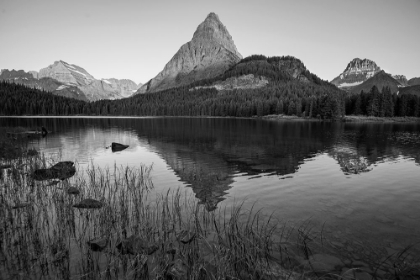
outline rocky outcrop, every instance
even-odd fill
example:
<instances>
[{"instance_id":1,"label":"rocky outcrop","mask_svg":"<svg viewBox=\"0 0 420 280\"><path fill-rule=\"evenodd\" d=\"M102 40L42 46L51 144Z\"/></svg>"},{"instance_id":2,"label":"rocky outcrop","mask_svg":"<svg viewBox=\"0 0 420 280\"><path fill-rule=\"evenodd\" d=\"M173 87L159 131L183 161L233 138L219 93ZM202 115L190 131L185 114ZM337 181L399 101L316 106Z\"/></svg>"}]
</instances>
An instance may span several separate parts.
<instances>
[{"instance_id":1,"label":"rocky outcrop","mask_svg":"<svg viewBox=\"0 0 420 280\"><path fill-rule=\"evenodd\" d=\"M295 79L297 79L303 82L307 82L309 80L304 76L304 72L308 70L306 68L304 65L300 60L290 56L286 56L288 57L283 57L275 62L273 62L279 69L279 70L283 71L287 73Z\"/></svg>"},{"instance_id":2,"label":"rocky outcrop","mask_svg":"<svg viewBox=\"0 0 420 280\"><path fill-rule=\"evenodd\" d=\"M210 13L204 21L200 24L195 32L191 41L183 45L158 75L140 88L139 93L149 92L153 92L183 85L189 84L195 81L214 77L222 73L242 58L241 54L237 50L231 36L226 28L221 22L216 14Z\"/></svg>"},{"instance_id":3,"label":"rocky outcrop","mask_svg":"<svg viewBox=\"0 0 420 280\"><path fill-rule=\"evenodd\" d=\"M406 76L402 75L392 75L393 78L400 83L401 86L404 87L408 86L408 82Z\"/></svg>"},{"instance_id":4,"label":"rocky outcrop","mask_svg":"<svg viewBox=\"0 0 420 280\"><path fill-rule=\"evenodd\" d=\"M363 59L355 58L349 63L344 71L337 77L330 82L340 88L350 88L361 84L367 80L372 77L381 70L376 64L376 63L368 59Z\"/></svg>"},{"instance_id":5,"label":"rocky outcrop","mask_svg":"<svg viewBox=\"0 0 420 280\"><path fill-rule=\"evenodd\" d=\"M119 80L114 78L109 78L111 79L102 79L102 82L106 83L109 87L111 89L118 92L123 97L128 97L134 94L137 90L142 84L137 85L134 81L127 79L123 79Z\"/></svg>"},{"instance_id":6,"label":"rocky outcrop","mask_svg":"<svg viewBox=\"0 0 420 280\"><path fill-rule=\"evenodd\" d=\"M38 79L39 77L38 78L39 73L36 71L30 71L27 73L29 73L34 77L32 78Z\"/></svg>"},{"instance_id":7,"label":"rocky outcrop","mask_svg":"<svg viewBox=\"0 0 420 280\"><path fill-rule=\"evenodd\" d=\"M252 73L247 75L243 75L238 77L233 77L229 78L224 81L220 81L216 82L211 85L207 86L201 86L195 87L190 89L190 91L202 89L214 88L219 91L229 90L242 89L254 89L261 88L265 86L269 83L268 79L262 76L260 77L254 76Z\"/></svg>"}]
</instances>

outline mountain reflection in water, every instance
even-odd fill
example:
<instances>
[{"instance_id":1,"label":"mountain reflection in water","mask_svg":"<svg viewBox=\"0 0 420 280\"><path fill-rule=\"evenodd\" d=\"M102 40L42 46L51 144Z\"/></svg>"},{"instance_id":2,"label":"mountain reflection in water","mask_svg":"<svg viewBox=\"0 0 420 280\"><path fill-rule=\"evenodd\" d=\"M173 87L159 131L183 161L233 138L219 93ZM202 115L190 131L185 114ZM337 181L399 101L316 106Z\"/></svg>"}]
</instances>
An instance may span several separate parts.
<instances>
[{"instance_id":1,"label":"mountain reflection in water","mask_svg":"<svg viewBox=\"0 0 420 280\"><path fill-rule=\"evenodd\" d=\"M419 138L419 124L352 124L313 122L282 122L246 119L200 118L144 118L138 119L84 118L4 118L0 120L1 126L21 126L31 128L43 126L54 132L44 139L34 140L33 144L46 154L59 154L63 159L74 160L83 165L92 161L101 166L117 164L126 164L136 165L145 158L142 147L160 156L184 185L190 186L196 197L211 210L216 209L219 202L225 199L234 180L235 174L244 174L252 176L273 175L284 178L296 172L305 161L320 154L326 154L337 161L343 173L348 175L368 172L378 163L388 161L397 161L400 157L414 159L418 165L420 161ZM112 157L105 149L112 141L130 145L128 149Z\"/></svg>"}]
</instances>

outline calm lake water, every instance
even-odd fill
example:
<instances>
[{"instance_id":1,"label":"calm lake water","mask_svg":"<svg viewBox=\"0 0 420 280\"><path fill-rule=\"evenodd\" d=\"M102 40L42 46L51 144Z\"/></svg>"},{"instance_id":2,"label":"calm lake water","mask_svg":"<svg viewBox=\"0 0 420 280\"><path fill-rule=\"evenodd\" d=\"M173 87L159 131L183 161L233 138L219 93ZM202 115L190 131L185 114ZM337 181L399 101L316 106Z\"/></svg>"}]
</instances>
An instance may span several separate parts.
<instances>
[{"instance_id":1,"label":"calm lake water","mask_svg":"<svg viewBox=\"0 0 420 280\"><path fill-rule=\"evenodd\" d=\"M46 155L77 162L80 170L92 164L102 167L125 166L153 165L153 182L156 189L162 190L181 188L193 195L212 210L237 202L245 201L245 207L255 206L283 221L297 226L309 220L315 231L322 228L330 246L334 247L343 259L362 260L377 258L397 252L406 246L420 242L420 124L334 123L287 121L272 121L248 119L188 118L0 118L0 126L19 126L31 128L43 126L54 132L46 137L33 140L31 144ZM114 153L108 147L113 141L130 145L128 149ZM198 178L208 179L208 186L203 188L196 185Z\"/></svg>"}]
</instances>

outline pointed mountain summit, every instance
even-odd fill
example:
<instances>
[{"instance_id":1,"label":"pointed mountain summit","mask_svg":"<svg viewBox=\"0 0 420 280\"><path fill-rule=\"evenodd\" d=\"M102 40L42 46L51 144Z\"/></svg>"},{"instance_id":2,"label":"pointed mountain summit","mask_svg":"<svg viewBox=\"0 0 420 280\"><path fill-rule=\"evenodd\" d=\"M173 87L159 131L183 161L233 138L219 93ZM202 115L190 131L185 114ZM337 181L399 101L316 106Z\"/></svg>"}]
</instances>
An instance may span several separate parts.
<instances>
[{"instance_id":1,"label":"pointed mountain summit","mask_svg":"<svg viewBox=\"0 0 420 280\"><path fill-rule=\"evenodd\" d=\"M191 41L183 45L158 75L140 88L139 92L153 92L183 85L189 84L195 81L214 77L222 73L242 58L235 45L231 36L226 28L215 13L210 13L204 21L197 28Z\"/></svg>"},{"instance_id":2,"label":"pointed mountain summit","mask_svg":"<svg viewBox=\"0 0 420 280\"><path fill-rule=\"evenodd\" d=\"M367 80L372 77L377 73L381 71L380 67L378 67L374 61L367 59L363 59L355 58L349 63L344 71L337 77L330 82L340 88L350 88L361 84Z\"/></svg>"}]
</instances>

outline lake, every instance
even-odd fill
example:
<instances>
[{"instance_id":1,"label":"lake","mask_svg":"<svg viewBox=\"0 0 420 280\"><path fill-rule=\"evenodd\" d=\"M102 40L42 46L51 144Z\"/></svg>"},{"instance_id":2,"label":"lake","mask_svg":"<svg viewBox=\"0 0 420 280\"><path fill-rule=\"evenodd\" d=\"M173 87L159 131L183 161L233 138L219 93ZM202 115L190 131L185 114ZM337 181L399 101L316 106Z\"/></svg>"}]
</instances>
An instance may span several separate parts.
<instances>
[{"instance_id":1,"label":"lake","mask_svg":"<svg viewBox=\"0 0 420 280\"><path fill-rule=\"evenodd\" d=\"M32 140L29 144L50 158L75 161L81 170L93 164L100 167L153 165L152 177L154 186L158 191L180 188L188 194L193 195L212 212L242 201L245 207L262 208L264 213L272 214L281 221L297 226L309 222L314 231L324 234L329 246L344 260L360 260L370 263L400 251L406 247L420 242L420 124L370 123L341 123L301 121L272 121L255 119L203 118L0 118L0 127L20 127L33 128L44 126L53 132L46 137ZM114 142L130 145L126 150L114 153L108 148ZM420 255L420 248L414 246L413 253ZM198 182L204 178L207 183L205 188Z\"/></svg>"}]
</instances>

